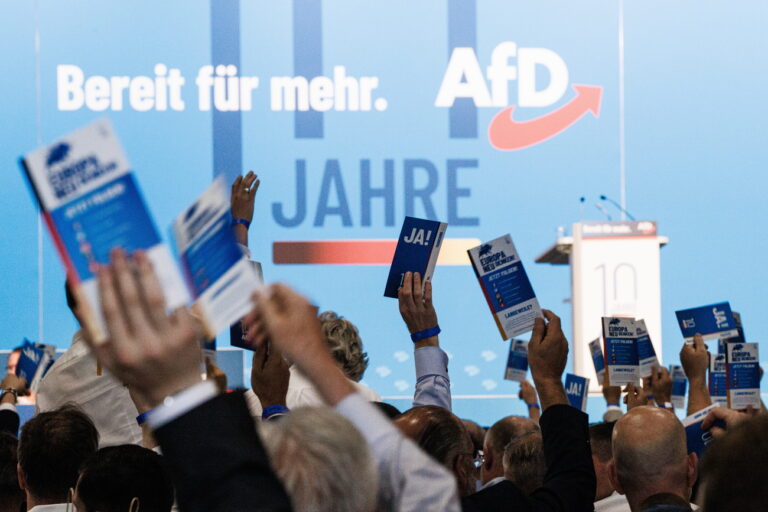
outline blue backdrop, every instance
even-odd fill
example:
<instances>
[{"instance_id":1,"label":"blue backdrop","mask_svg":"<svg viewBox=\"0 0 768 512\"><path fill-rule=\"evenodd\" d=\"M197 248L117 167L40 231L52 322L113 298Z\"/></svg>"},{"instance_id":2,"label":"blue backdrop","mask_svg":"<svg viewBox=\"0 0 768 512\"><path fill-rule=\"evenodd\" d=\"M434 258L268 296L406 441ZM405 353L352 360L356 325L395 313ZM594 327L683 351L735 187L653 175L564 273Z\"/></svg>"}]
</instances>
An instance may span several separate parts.
<instances>
[{"instance_id":1,"label":"blue backdrop","mask_svg":"<svg viewBox=\"0 0 768 512\"><path fill-rule=\"evenodd\" d=\"M759 258L768 248L759 228L768 213L763 197L768 159L761 130L768 74L759 67L767 41L763 26L768 4L753 0L735 6L713 1L643 2L592 0L583 2L462 0L356 2L352 0L104 2L0 1L0 155L4 176L1 266L5 277L0 303L4 332L0 348L14 347L27 335L64 348L76 326L64 303L62 268L46 233L41 232L34 205L16 163L20 154L104 115L111 117L161 229L217 175L252 169L262 178L251 235L253 257L263 262L265 279L287 281L312 297L324 309L334 309L359 325L371 362L364 381L403 408L414 384L411 345L393 300L382 297L387 266L287 265L273 263L272 246L275 241L394 239L406 213L450 222L447 237L489 239L511 232L542 305L556 311L570 327L568 267L535 266L532 259L553 241L557 227L579 220L579 196L587 196L585 219L602 217L591 205L602 194L620 198L622 164L626 170L627 207L636 217L656 220L670 244L662 250L664 363L676 363L681 339L674 310L728 299L743 316L748 341L761 341L768 324L761 284L767 277ZM515 384L501 380L508 347L501 340L469 266L441 266L435 273L435 301L451 366L456 412L488 423L506 413L522 413ZM123 92L121 111L96 81L81 88L95 107L109 97L110 107L97 111L85 104L71 111L60 97L67 85L57 66L77 66L85 77L155 77L157 63L179 71L184 109L147 107L148 85ZM246 99L238 96L240 110L220 111L225 102L196 81L202 67L220 65L237 67L207 70L214 77L231 72L260 79ZM488 127L494 116L509 104L516 122L531 121L527 132L541 134L532 146L514 151L498 151L489 142ZM454 48L468 48L451 92L475 97L457 99L451 108L435 105ZM278 77L329 77L306 84L309 95L291 96L300 110L291 110ZM575 83L600 88L599 115L576 100ZM340 65L360 94L339 104ZM565 77L566 88L538 105L526 91L545 91ZM601 411L600 400L591 400L590 411Z\"/></svg>"}]
</instances>

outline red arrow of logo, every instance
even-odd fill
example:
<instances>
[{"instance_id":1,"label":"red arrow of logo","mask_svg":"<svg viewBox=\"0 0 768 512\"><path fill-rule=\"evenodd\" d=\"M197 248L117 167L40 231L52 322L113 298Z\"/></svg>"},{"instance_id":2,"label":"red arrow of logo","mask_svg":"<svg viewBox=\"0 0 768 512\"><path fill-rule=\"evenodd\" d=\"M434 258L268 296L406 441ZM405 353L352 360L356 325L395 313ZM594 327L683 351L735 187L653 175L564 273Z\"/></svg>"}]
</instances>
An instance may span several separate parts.
<instances>
[{"instance_id":1,"label":"red arrow of logo","mask_svg":"<svg viewBox=\"0 0 768 512\"><path fill-rule=\"evenodd\" d=\"M544 141L557 135L579 120L587 111L591 111L595 117L599 117L599 112L603 87L598 86L580 85L572 85L577 94L572 100L555 111L532 120L520 122L514 120L511 116L516 106L510 106L502 110L494 117L489 126L488 133L490 142L493 147L500 150L517 150L529 147Z\"/></svg>"}]
</instances>

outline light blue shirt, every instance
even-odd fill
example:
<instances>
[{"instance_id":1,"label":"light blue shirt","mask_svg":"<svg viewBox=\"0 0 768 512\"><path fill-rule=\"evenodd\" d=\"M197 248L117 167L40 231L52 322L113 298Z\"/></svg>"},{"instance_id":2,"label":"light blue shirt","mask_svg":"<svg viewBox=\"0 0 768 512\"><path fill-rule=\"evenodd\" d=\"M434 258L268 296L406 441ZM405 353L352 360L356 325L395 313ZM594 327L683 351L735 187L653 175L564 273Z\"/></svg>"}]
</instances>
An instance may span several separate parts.
<instances>
[{"instance_id":1,"label":"light blue shirt","mask_svg":"<svg viewBox=\"0 0 768 512\"><path fill-rule=\"evenodd\" d=\"M412 441L404 437L400 431L374 406L357 393L348 396L336 405L336 410L354 424L365 438L379 470L381 499L380 504L384 510L390 510L402 512L461 512L455 476L431 458Z\"/></svg>"},{"instance_id":2,"label":"light blue shirt","mask_svg":"<svg viewBox=\"0 0 768 512\"><path fill-rule=\"evenodd\" d=\"M450 411L452 409L450 383L448 372L448 356L440 347L430 347L416 348L414 354L416 373L416 382L413 405L415 407L419 406L432 405L445 408Z\"/></svg>"}]
</instances>

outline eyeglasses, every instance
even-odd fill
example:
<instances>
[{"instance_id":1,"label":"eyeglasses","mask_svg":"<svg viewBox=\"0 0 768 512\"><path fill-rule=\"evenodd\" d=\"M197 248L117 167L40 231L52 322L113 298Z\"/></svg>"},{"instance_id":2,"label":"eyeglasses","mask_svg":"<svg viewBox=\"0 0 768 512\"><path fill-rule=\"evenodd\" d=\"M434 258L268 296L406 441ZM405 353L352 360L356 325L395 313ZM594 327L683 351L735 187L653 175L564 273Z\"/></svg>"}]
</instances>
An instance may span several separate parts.
<instances>
[{"instance_id":1,"label":"eyeglasses","mask_svg":"<svg viewBox=\"0 0 768 512\"><path fill-rule=\"evenodd\" d=\"M483 465L485 461L484 454L482 450L477 450L474 455L473 460L473 464L475 468L479 468Z\"/></svg>"}]
</instances>

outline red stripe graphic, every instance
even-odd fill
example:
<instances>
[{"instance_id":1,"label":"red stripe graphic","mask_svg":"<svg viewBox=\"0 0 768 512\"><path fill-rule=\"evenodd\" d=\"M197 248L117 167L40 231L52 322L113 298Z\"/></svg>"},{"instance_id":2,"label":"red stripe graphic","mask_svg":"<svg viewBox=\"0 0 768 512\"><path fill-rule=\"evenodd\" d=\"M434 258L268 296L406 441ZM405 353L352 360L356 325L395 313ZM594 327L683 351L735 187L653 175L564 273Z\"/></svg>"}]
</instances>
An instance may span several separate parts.
<instances>
[{"instance_id":1,"label":"red stripe graphic","mask_svg":"<svg viewBox=\"0 0 768 512\"><path fill-rule=\"evenodd\" d=\"M391 265L397 243L397 240L332 240L330 241L277 241L273 243L273 263L278 264L315 264L338 265Z\"/></svg>"}]
</instances>

